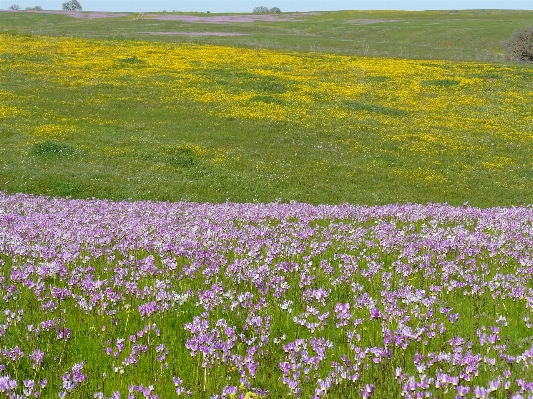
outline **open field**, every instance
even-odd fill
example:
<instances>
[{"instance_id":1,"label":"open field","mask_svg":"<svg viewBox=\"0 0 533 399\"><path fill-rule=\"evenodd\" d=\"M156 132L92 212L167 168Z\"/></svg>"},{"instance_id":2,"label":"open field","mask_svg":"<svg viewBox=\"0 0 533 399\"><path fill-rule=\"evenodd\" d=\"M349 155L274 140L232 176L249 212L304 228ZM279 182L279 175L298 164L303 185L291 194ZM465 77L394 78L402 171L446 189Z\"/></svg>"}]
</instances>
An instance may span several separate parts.
<instances>
[{"instance_id":1,"label":"open field","mask_svg":"<svg viewBox=\"0 0 533 399\"><path fill-rule=\"evenodd\" d=\"M530 24L532 12L469 11L408 13L386 12L291 13L277 16L215 15L182 13L138 14L0 12L0 398L127 399L189 397L194 399L363 398L533 398L533 258L533 207L533 171L533 65L503 63L500 44L515 29Z\"/></svg>"},{"instance_id":2,"label":"open field","mask_svg":"<svg viewBox=\"0 0 533 399\"><path fill-rule=\"evenodd\" d=\"M371 207L292 204L214 204L88 201L0 194L0 294L3 299L0 320L0 396L56 398L229 398L400 398L531 398L533 394L532 306L533 302L532 207L481 209L440 205L394 205Z\"/></svg>"},{"instance_id":3,"label":"open field","mask_svg":"<svg viewBox=\"0 0 533 399\"><path fill-rule=\"evenodd\" d=\"M361 57L193 44L22 35L7 31L0 35L0 74L3 100L0 106L0 184L10 192L23 192L86 198L181 200L209 201L270 202L277 199L317 203L344 203L380 204L400 202L443 202L487 206L531 203L533 125L532 66L489 63Z\"/></svg>"},{"instance_id":4,"label":"open field","mask_svg":"<svg viewBox=\"0 0 533 399\"><path fill-rule=\"evenodd\" d=\"M189 42L271 49L321 52L337 54L404 58L491 61L503 61L501 41L509 37L514 30L530 25L533 18L533 11L469 10L453 12L447 11L410 12L390 11L349 11L306 13L284 13L277 15L183 13L83 13L71 12L67 15L49 14L42 12L0 12L0 30L16 30L23 33L52 36L66 36L105 39L129 39L162 42ZM242 36L198 36L197 32L237 33ZM162 35L161 32L177 32L181 35Z\"/></svg>"}]
</instances>

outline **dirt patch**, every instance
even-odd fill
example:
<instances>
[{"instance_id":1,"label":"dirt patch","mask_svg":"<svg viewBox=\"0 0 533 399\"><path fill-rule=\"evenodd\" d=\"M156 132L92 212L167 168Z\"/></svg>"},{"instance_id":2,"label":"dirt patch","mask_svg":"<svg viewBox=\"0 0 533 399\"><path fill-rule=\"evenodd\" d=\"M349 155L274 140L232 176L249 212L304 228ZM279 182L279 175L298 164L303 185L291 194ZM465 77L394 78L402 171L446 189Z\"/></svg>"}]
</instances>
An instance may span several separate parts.
<instances>
[{"instance_id":1,"label":"dirt patch","mask_svg":"<svg viewBox=\"0 0 533 399\"><path fill-rule=\"evenodd\" d=\"M232 15L215 16L203 17L191 15L159 14L149 14L151 13L144 14L143 18L159 20L172 20L193 23L221 24L234 23L248 23L257 21L278 22L286 22L293 21L306 16L313 15L318 15L321 13L312 12L307 13L295 13L279 14L275 15L271 14L254 14Z\"/></svg>"},{"instance_id":2,"label":"dirt patch","mask_svg":"<svg viewBox=\"0 0 533 399\"><path fill-rule=\"evenodd\" d=\"M69 11L47 10L38 11L36 10L22 10L14 12L28 12L44 14L54 14L70 16L71 17L81 19L85 18L89 19L104 18L114 18L123 17L129 15L128 13L110 12L87 12Z\"/></svg>"},{"instance_id":3,"label":"dirt patch","mask_svg":"<svg viewBox=\"0 0 533 399\"><path fill-rule=\"evenodd\" d=\"M370 19L357 19L353 20L349 20L345 22L359 25L367 25L381 23L395 22L399 22L401 20L388 20Z\"/></svg>"},{"instance_id":4,"label":"dirt patch","mask_svg":"<svg viewBox=\"0 0 533 399\"><path fill-rule=\"evenodd\" d=\"M159 35L176 35L197 36L243 36L244 34L236 32L142 32L146 34Z\"/></svg>"}]
</instances>

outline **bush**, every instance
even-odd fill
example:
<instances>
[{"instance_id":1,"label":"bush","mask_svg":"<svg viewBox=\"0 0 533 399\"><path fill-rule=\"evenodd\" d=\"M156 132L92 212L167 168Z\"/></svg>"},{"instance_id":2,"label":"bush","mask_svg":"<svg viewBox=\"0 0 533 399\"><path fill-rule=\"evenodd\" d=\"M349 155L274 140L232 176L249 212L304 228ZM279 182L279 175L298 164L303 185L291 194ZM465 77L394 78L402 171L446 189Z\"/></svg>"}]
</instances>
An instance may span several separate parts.
<instances>
[{"instance_id":1,"label":"bush","mask_svg":"<svg viewBox=\"0 0 533 399\"><path fill-rule=\"evenodd\" d=\"M62 4L62 8L63 10L72 11L82 11L82 7L80 3L76 0L71 0Z\"/></svg>"},{"instance_id":2,"label":"bush","mask_svg":"<svg viewBox=\"0 0 533 399\"><path fill-rule=\"evenodd\" d=\"M533 25L525 28L514 31L511 37L503 43L504 45L506 56L508 60L512 61L533 62Z\"/></svg>"},{"instance_id":3,"label":"bush","mask_svg":"<svg viewBox=\"0 0 533 399\"><path fill-rule=\"evenodd\" d=\"M25 10L32 11L40 11L44 10L41 8L43 7L37 6L33 7L26 7Z\"/></svg>"},{"instance_id":4,"label":"bush","mask_svg":"<svg viewBox=\"0 0 533 399\"><path fill-rule=\"evenodd\" d=\"M18 5L16 4L12 4L14 5L9 6L8 10L19 10L22 8Z\"/></svg>"},{"instance_id":5,"label":"bush","mask_svg":"<svg viewBox=\"0 0 533 399\"><path fill-rule=\"evenodd\" d=\"M260 7L256 7L253 9L253 13L268 13L269 11L269 9L267 7L263 6L258 6Z\"/></svg>"},{"instance_id":6,"label":"bush","mask_svg":"<svg viewBox=\"0 0 533 399\"><path fill-rule=\"evenodd\" d=\"M276 7L274 7L270 9L269 12L272 13L281 13L281 12L280 8Z\"/></svg>"}]
</instances>

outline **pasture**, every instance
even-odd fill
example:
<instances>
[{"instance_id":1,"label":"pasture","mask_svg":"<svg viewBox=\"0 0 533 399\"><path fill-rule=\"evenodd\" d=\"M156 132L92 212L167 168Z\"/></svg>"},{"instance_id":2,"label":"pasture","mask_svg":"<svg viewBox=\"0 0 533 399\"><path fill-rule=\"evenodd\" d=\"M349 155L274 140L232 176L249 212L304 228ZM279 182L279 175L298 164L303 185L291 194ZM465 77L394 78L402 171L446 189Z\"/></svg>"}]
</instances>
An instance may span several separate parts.
<instances>
[{"instance_id":1,"label":"pasture","mask_svg":"<svg viewBox=\"0 0 533 399\"><path fill-rule=\"evenodd\" d=\"M271 15L184 13L106 13L0 12L0 207L0 398L152 399L182 397L198 399L327 398L533 398L533 324L533 212L532 207L533 65L505 63L500 43L515 29L529 25L533 12L475 11L451 12L324 12Z\"/></svg>"},{"instance_id":2,"label":"pasture","mask_svg":"<svg viewBox=\"0 0 533 399\"><path fill-rule=\"evenodd\" d=\"M333 54L337 47L321 52L302 52L245 45L238 40L249 40L242 29L273 29L277 22L259 21L198 24L199 15L194 22L150 19L155 26L138 28L145 32L152 31L183 31L182 24L204 36L144 35L140 41L136 32L120 37L98 37L104 32L113 33L123 24L135 25L149 17L133 20L131 15L108 18L84 18L31 12L7 13L0 13L4 27L0 44L2 95L0 127L1 146L0 183L6 191L89 198L212 201L263 202L295 200L312 203L338 203L383 204L399 202L444 202L457 205L467 202L476 206L531 204L532 163L530 153L533 126L531 86L533 66L480 61L392 58ZM293 24L338 17L336 12L298 17L291 15L278 24ZM514 12L501 13L497 17L508 16L513 22L499 31L502 39L521 21ZM349 26L339 17L338 23L355 29L385 29L385 22ZM463 15L465 28L471 25L470 15L487 18L493 14L463 12L451 16ZM474 45L484 50L501 45L494 39L488 47L478 39ZM244 36L207 36L206 31L221 34L225 31L240 33ZM413 47L412 58L430 55ZM341 17L357 19L360 13L338 13ZM34 34L41 24L50 37ZM400 49L401 42L388 42L387 48ZM433 12L408 17L436 18ZM78 35L62 36L78 25ZM286 41L282 47L298 48ZM181 17L177 13L160 17ZM373 13L365 21L377 19ZM402 17L392 13L390 20Z\"/></svg>"}]
</instances>

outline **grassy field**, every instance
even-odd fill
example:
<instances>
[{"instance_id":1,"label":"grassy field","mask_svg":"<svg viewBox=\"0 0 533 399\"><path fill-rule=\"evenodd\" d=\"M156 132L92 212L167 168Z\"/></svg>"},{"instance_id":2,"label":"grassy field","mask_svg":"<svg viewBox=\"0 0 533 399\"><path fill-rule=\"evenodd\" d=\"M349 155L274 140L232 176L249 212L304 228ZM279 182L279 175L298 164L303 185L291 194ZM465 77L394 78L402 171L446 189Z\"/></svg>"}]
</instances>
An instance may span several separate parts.
<instances>
[{"instance_id":1,"label":"grassy field","mask_svg":"<svg viewBox=\"0 0 533 399\"><path fill-rule=\"evenodd\" d=\"M22 33L52 36L64 36L105 39L129 39L160 42L186 42L285 50L321 52L348 55L426 59L503 61L501 41L509 37L514 30L530 25L533 18L533 11L471 10L455 11L400 12L396 11L348 11L313 13L283 13L268 21L234 22L251 17L250 14L162 13L149 13L106 14L123 16L112 18L74 18L70 16L32 12L0 13L0 29L16 30ZM194 32L214 32L239 33L243 36L196 36ZM188 32L193 35L154 35L149 32ZM217 23L217 18L229 18L225 23Z\"/></svg>"},{"instance_id":2,"label":"grassy field","mask_svg":"<svg viewBox=\"0 0 533 399\"><path fill-rule=\"evenodd\" d=\"M211 23L197 21L208 14L152 14L99 18L24 12L0 13L0 191L0 261L0 396L12 398L149 399L184 397L195 399L360 398L524 398L533 396L533 321L533 208L514 204L533 204L533 65L503 63L500 44L514 29L528 24L533 12L466 12L281 14L276 20L243 22L250 15L209 16Z\"/></svg>"},{"instance_id":3,"label":"grassy field","mask_svg":"<svg viewBox=\"0 0 533 399\"><path fill-rule=\"evenodd\" d=\"M473 12L376 13L344 12L301 16L280 14L290 21L212 24L157 20L155 16L88 19L28 12L0 13L0 71L2 101L0 107L0 186L8 191L88 198L132 199L261 202L298 200L313 203L350 203L439 202L485 206L529 203L533 202L531 147L533 136L531 82L533 66L464 60L498 58L499 44L514 29L525 24L529 13ZM171 31L250 32L249 36L167 36L141 35L139 31ZM362 53L354 47L359 40L345 41L347 29L379 46L366 53L382 57L347 56L333 53ZM467 35L449 47L437 45L446 37L427 33L439 20L451 37ZM314 29L330 43L309 37ZM312 45L321 52L295 52L296 48L310 50ZM418 47L416 38L434 41ZM411 45L409 53L400 52L404 42ZM283 26L294 33L272 33ZM463 60L428 60L440 56ZM388 35L389 39L377 40L378 35ZM500 29L491 29L491 24L500 24ZM254 44L254 35L263 42ZM233 46L199 43L203 41Z\"/></svg>"}]
</instances>

